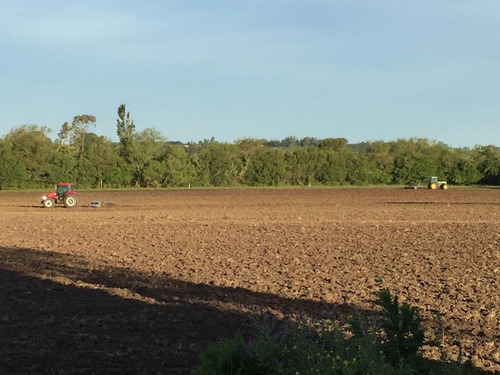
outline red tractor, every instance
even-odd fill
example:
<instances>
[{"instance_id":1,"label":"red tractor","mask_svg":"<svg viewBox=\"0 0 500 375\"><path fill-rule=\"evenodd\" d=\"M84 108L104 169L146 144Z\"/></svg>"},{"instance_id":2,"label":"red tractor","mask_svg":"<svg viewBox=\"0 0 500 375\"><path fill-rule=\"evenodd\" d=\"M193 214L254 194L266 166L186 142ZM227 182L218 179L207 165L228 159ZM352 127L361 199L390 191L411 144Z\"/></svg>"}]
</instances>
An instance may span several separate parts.
<instances>
[{"instance_id":1,"label":"red tractor","mask_svg":"<svg viewBox=\"0 0 500 375\"><path fill-rule=\"evenodd\" d=\"M41 202L45 208L49 208L53 207L55 203L64 203L64 207L75 207L78 201L77 197L77 193L74 191L72 183L64 182L58 182L56 192L51 192L43 196Z\"/></svg>"}]
</instances>

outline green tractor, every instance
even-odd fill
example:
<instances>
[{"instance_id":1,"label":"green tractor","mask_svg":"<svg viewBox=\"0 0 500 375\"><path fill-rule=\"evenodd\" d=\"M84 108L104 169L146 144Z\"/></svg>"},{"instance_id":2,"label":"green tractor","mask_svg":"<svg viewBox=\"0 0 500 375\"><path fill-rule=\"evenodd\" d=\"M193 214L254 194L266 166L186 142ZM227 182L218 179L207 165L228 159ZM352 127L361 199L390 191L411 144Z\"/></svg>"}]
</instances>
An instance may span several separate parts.
<instances>
[{"instance_id":1,"label":"green tractor","mask_svg":"<svg viewBox=\"0 0 500 375\"><path fill-rule=\"evenodd\" d=\"M440 189L446 190L448 187L447 181L440 181L439 182L438 177L432 176L434 177L430 177L428 184L428 188L433 190Z\"/></svg>"}]
</instances>

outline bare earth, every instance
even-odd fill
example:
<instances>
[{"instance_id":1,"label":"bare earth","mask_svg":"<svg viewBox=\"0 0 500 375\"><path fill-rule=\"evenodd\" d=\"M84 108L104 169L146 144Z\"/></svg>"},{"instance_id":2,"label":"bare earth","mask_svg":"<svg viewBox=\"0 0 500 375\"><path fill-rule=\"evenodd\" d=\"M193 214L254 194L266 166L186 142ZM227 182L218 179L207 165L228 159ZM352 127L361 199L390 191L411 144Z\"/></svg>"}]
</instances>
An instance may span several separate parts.
<instances>
[{"instance_id":1,"label":"bare earth","mask_svg":"<svg viewBox=\"0 0 500 375\"><path fill-rule=\"evenodd\" d=\"M452 358L457 355L459 346L476 367L491 371L500 371L500 189L454 189L439 191L386 188L382 189L299 189L295 190L251 189L115 191L85 191L79 193L79 207L72 209L57 207L45 210L39 203L41 193L0 193L0 367L3 373L189 373L196 366L199 354L207 343L245 331L249 305L269 306L276 310L320 312L326 304L340 317L356 309L368 313L373 309L372 300L376 291L386 286L402 300L419 307L427 324L433 313L440 313L445 331L444 343ZM438 358L436 350L427 350L426 357ZM100 208L90 208L91 201L103 202Z\"/></svg>"}]
</instances>

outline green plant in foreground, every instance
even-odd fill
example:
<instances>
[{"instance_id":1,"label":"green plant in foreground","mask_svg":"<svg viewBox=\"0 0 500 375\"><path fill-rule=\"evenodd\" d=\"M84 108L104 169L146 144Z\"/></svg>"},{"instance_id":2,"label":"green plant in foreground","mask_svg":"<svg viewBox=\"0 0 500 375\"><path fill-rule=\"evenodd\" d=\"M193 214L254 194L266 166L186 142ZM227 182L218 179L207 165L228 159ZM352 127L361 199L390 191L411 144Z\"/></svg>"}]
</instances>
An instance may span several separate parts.
<instances>
[{"instance_id":1,"label":"green plant in foreground","mask_svg":"<svg viewBox=\"0 0 500 375\"><path fill-rule=\"evenodd\" d=\"M399 304L398 297L393 297L388 289L383 289L377 293L377 299L373 302L382 308L379 333L382 335L381 345L388 361L396 363L415 355L424 343L424 332L421 327L421 320L418 310L407 303Z\"/></svg>"},{"instance_id":2,"label":"green plant in foreground","mask_svg":"<svg viewBox=\"0 0 500 375\"><path fill-rule=\"evenodd\" d=\"M240 345L239 338L231 340L221 340L214 344L210 344L200 356L201 364L197 369L197 373L202 374L222 375L223 374L240 375L248 373L244 367L244 360L243 345Z\"/></svg>"},{"instance_id":3,"label":"green plant in foreground","mask_svg":"<svg viewBox=\"0 0 500 375\"><path fill-rule=\"evenodd\" d=\"M197 375L253 375L266 374L289 375L315 374L350 375L366 374L394 375L427 374L431 375L444 374L471 374L475 371L465 369L459 362L447 363L443 361L431 364L417 354L424 342L424 336L418 311L406 303L400 304L397 297L393 297L387 288L377 292L374 304L381 308L380 315L366 319L355 313L347 325L343 325L331 316L315 317L289 314L280 320L267 311L261 310L253 314L251 326L253 334L245 339L238 335L231 340L222 340L207 347L200 357L201 363L196 370Z\"/></svg>"}]
</instances>

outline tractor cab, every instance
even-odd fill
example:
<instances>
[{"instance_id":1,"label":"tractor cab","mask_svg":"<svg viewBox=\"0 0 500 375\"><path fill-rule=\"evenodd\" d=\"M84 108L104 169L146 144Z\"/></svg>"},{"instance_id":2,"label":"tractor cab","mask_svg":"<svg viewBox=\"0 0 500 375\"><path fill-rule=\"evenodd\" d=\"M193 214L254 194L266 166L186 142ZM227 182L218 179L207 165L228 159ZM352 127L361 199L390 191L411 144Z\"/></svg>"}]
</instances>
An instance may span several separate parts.
<instances>
[{"instance_id":1,"label":"tractor cab","mask_svg":"<svg viewBox=\"0 0 500 375\"><path fill-rule=\"evenodd\" d=\"M65 183L59 182L61 183L58 183L56 191L57 197L57 199L62 201L68 192L74 192L72 183Z\"/></svg>"}]
</instances>

